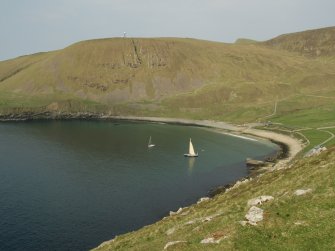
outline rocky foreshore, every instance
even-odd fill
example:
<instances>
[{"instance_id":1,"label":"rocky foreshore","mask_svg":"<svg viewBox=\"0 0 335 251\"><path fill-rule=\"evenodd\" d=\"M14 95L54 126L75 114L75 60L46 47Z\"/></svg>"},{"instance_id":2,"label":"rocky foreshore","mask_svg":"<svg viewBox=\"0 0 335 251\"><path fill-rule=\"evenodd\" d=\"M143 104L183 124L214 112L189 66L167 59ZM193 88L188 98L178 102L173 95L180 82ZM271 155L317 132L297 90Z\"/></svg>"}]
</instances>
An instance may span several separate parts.
<instances>
[{"instance_id":1,"label":"rocky foreshore","mask_svg":"<svg viewBox=\"0 0 335 251\"><path fill-rule=\"evenodd\" d=\"M58 120L79 119L104 119L108 118L108 116L102 113L80 112L50 112L52 111L35 112L25 111L27 112L15 113L0 114L0 121L4 122L5 121L18 121L39 120Z\"/></svg>"}]
</instances>

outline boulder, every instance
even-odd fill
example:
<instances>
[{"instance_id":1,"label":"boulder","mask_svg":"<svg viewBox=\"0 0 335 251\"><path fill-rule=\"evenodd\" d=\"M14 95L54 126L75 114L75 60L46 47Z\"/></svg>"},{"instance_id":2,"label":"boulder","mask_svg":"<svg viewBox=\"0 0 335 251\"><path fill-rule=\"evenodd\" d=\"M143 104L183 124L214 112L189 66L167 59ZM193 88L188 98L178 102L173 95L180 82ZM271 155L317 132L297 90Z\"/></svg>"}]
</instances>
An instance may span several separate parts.
<instances>
[{"instance_id":1,"label":"boulder","mask_svg":"<svg viewBox=\"0 0 335 251\"><path fill-rule=\"evenodd\" d=\"M248 200L247 205L249 206L253 206L260 205L264 202L266 202L274 199L274 197L265 195L264 195Z\"/></svg>"},{"instance_id":2,"label":"boulder","mask_svg":"<svg viewBox=\"0 0 335 251\"><path fill-rule=\"evenodd\" d=\"M313 190L309 188L310 189L299 189L294 192L294 195L299 196L303 195L307 193L309 193Z\"/></svg>"},{"instance_id":3,"label":"boulder","mask_svg":"<svg viewBox=\"0 0 335 251\"><path fill-rule=\"evenodd\" d=\"M257 225L258 222L263 220L263 209L256 207L257 206L252 206L249 210L245 217L248 221L249 224L253 225Z\"/></svg>"}]
</instances>

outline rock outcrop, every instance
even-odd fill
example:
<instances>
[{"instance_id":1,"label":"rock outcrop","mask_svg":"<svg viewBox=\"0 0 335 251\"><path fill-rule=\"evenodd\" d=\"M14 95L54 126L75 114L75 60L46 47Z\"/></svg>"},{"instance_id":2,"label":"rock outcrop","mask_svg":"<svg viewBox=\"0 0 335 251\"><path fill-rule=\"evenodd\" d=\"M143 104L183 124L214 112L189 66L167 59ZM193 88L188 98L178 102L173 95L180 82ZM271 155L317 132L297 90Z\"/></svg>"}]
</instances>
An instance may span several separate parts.
<instances>
[{"instance_id":1,"label":"rock outcrop","mask_svg":"<svg viewBox=\"0 0 335 251\"><path fill-rule=\"evenodd\" d=\"M250 199L247 203L248 206L252 206L261 205L263 203L274 199L274 197L270 196L266 196L266 195L264 196L260 196L256 198Z\"/></svg>"},{"instance_id":2,"label":"rock outcrop","mask_svg":"<svg viewBox=\"0 0 335 251\"><path fill-rule=\"evenodd\" d=\"M295 191L294 190L294 195L299 196L304 195L308 193L312 192L312 189L308 188L310 189L299 189Z\"/></svg>"}]
</instances>

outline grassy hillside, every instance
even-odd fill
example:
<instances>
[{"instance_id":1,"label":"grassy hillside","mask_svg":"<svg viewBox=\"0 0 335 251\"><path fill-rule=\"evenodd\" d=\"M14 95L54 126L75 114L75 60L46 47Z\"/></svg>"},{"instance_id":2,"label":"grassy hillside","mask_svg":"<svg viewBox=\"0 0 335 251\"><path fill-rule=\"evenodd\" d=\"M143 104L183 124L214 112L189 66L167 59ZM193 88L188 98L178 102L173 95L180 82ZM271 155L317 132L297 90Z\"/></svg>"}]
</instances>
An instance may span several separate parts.
<instances>
[{"instance_id":1,"label":"grassy hillside","mask_svg":"<svg viewBox=\"0 0 335 251\"><path fill-rule=\"evenodd\" d=\"M264 44L270 47L286 50L304 55L311 57L328 56L335 56L335 27L330 27L319 29L306 31L282 35L267 41Z\"/></svg>"},{"instance_id":2,"label":"grassy hillside","mask_svg":"<svg viewBox=\"0 0 335 251\"><path fill-rule=\"evenodd\" d=\"M335 93L335 60L331 57L309 58L282 50L276 50L287 44L295 44L302 37L307 41L318 41L313 48L322 48L334 46L332 37L335 33L334 28L328 28L287 35L262 43L248 43L226 44L193 39L159 38L154 39L120 38L93 40L80 42L58 51L27 56L0 62L0 111L6 112L17 108L41 109L50 106L55 110L68 110L70 106L72 111L97 110L117 114L148 115L199 118L210 118L234 122L247 121L251 122L271 114L275 98L281 100L291 97L290 108L280 112L291 113L296 110L308 109L310 105L309 100L294 100L295 95L321 95Z\"/></svg>"},{"instance_id":3,"label":"grassy hillside","mask_svg":"<svg viewBox=\"0 0 335 251\"><path fill-rule=\"evenodd\" d=\"M235 188L225 193L217 195L212 199L182 210L179 214L165 218L161 221L131 233L120 236L96 249L100 251L105 250L161 250L169 241L184 241L167 248L167 250L333 250L335 246L333 235L335 230L334 219L335 197L335 184L334 180L335 172L335 148L319 156L311 158L306 158L298 161L290 168L267 173ZM256 206L264 210L264 219L255 226L250 225L242 226L239 222L245 220L245 216L251 206L246 205L249 200L262 195L273 196L274 199ZM202 240L211 237L221 242L215 244L201 244ZM298 196L294 194L297 189L310 189L308 193Z\"/></svg>"},{"instance_id":4,"label":"grassy hillside","mask_svg":"<svg viewBox=\"0 0 335 251\"><path fill-rule=\"evenodd\" d=\"M250 39L244 38L240 38L236 40L235 43L238 44L251 44L258 43L258 41Z\"/></svg>"}]
</instances>

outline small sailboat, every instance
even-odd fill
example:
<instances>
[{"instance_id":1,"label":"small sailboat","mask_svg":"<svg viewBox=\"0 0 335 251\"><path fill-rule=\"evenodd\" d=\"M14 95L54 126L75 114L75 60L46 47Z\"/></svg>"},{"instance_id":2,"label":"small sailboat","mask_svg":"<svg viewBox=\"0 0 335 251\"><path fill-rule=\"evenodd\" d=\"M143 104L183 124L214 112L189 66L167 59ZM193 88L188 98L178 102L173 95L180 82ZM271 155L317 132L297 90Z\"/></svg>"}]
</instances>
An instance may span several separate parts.
<instances>
[{"instance_id":1,"label":"small sailboat","mask_svg":"<svg viewBox=\"0 0 335 251\"><path fill-rule=\"evenodd\" d=\"M150 136L148 144L148 148L151 148L155 146L156 145L152 143L152 141L151 136Z\"/></svg>"},{"instance_id":2,"label":"small sailboat","mask_svg":"<svg viewBox=\"0 0 335 251\"><path fill-rule=\"evenodd\" d=\"M198 157L198 153L195 153L194 148L190 137L189 148L189 153L185 153L184 156L187 157Z\"/></svg>"}]
</instances>

